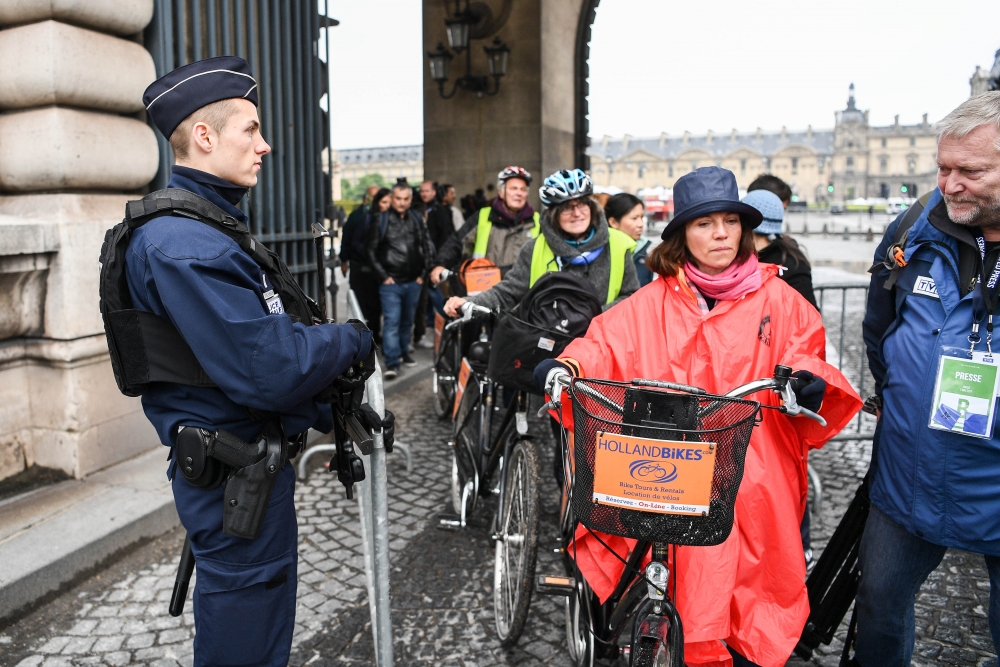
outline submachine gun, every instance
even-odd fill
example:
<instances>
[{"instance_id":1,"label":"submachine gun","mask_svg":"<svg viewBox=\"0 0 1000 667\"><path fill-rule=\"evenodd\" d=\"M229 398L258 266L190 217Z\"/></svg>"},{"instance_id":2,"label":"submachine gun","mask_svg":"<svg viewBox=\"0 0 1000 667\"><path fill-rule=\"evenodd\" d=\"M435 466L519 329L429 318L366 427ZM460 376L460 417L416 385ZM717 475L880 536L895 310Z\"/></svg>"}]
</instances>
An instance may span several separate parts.
<instances>
[{"instance_id":1,"label":"submachine gun","mask_svg":"<svg viewBox=\"0 0 1000 667\"><path fill-rule=\"evenodd\" d=\"M353 499L353 485L366 479L363 462L354 449L354 445L358 446L364 455L371 455L374 447L373 432L383 430L385 450L391 454L394 434L394 416L388 410L384 420L368 405L362 403L367 379L374 373L376 365L376 348L373 341L368 358L346 370L318 400L325 402L329 401L333 415L336 452L329 465L330 472L336 471L339 481L344 485L347 499ZM319 304L326 323L333 323L332 319L326 317L327 311L325 281L325 240L330 237L329 231L321 224L317 222L312 225L313 238L316 246ZM353 319L346 321L360 330L366 328L363 322Z\"/></svg>"}]
</instances>

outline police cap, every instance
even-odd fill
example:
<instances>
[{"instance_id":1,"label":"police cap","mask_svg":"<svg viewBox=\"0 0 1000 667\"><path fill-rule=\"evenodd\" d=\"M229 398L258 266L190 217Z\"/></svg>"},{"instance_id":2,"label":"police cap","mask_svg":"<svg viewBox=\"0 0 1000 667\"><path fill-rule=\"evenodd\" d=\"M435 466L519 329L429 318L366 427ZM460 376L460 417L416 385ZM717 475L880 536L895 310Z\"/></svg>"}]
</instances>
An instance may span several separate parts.
<instances>
[{"instance_id":1,"label":"police cap","mask_svg":"<svg viewBox=\"0 0 1000 667\"><path fill-rule=\"evenodd\" d=\"M234 56L222 56L194 62L176 69L150 84L143 96L143 102L147 112L158 129L168 138L182 121L197 110L211 103L230 98L244 98L258 106L257 84L249 65L244 59Z\"/></svg>"}]
</instances>

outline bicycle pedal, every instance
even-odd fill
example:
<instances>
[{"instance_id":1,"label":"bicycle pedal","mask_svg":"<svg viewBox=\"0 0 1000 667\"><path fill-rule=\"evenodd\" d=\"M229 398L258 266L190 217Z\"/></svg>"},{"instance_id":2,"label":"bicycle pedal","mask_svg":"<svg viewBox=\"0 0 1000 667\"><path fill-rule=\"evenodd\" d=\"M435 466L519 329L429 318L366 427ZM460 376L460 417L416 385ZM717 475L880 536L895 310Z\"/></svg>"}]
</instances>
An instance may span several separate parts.
<instances>
[{"instance_id":1,"label":"bicycle pedal","mask_svg":"<svg viewBox=\"0 0 1000 667\"><path fill-rule=\"evenodd\" d=\"M547 595L569 596L574 594L576 590L576 585L575 578L564 576L542 575L537 575L535 589L537 593Z\"/></svg>"},{"instance_id":2,"label":"bicycle pedal","mask_svg":"<svg viewBox=\"0 0 1000 667\"><path fill-rule=\"evenodd\" d=\"M456 532L465 528L467 524L463 524L460 517L454 514L444 514L439 516L438 525L435 527L439 530L450 532Z\"/></svg>"}]
</instances>

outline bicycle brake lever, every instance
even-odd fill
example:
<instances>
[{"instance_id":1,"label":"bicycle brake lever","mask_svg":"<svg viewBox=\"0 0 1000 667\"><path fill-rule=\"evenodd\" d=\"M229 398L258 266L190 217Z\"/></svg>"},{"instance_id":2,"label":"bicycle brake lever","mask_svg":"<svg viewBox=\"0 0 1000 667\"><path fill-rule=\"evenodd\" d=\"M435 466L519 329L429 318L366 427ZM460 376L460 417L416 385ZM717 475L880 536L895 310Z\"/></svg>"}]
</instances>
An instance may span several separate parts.
<instances>
[{"instance_id":1,"label":"bicycle brake lever","mask_svg":"<svg viewBox=\"0 0 1000 667\"><path fill-rule=\"evenodd\" d=\"M561 407L561 401L550 400L541 407L537 413L537 417L542 418L550 410L556 410L558 411Z\"/></svg>"},{"instance_id":2,"label":"bicycle brake lever","mask_svg":"<svg viewBox=\"0 0 1000 667\"><path fill-rule=\"evenodd\" d=\"M805 416L817 422L822 426L827 426L826 419L816 413L801 406L797 402L797 398L789 383L782 388L777 392L783 397L784 409L785 413L791 416Z\"/></svg>"}]
</instances>

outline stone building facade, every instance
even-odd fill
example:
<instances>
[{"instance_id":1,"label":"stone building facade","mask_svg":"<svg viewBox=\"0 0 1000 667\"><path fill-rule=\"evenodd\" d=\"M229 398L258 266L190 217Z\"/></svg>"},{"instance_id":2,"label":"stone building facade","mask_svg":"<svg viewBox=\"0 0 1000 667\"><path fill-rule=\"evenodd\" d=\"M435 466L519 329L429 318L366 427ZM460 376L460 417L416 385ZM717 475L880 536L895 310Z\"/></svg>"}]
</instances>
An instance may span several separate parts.
<instances>
[{"instance_id":1,"label":"stone building facade","mask_svg":"<svg viewBox=\"0 0 1000 667\"><path fill-rule=\"evenodd\" d=\"M142 118L141 92L155 77L154 62L137 37L153 16L153 0L7 0L0 3L0 177L0 480L36 463L80 477L157 445L156 434L143 415L139 400L122 397L115 386L98 306L98 255L106 230L121 220L126 200L144 188L157 174L158 147L152 130Z\"/></svg>"},{"instance_id":2,"label":"stone building facade","mask_svg":"<svg viewBox=\"0 0 1000 667\"><path fill-rule=\"evenodd\" d=\"M406 177L411 184L420 183L424 177L423 170L424 151L422 145L412 145L370 148L344 149L335 151L335 159L340 169L341 176L353 185L364 175L378 173L389 182L394 183L398 177Z\"/></svg>"},{"instance_id":3,"label":"stone building facade","mask_svg":"<svg viewBox=\"0 0 1000 667\"><path fill-rule=\"evenodd\" d=\"M653 138L635 138L628 135L619 139L606 136L590 146L591 174L598 186L617 187L630 192L659 186L671 188L676 179L699 167L717 165L733 171L740 188L745 189L760 173L773 173L788 182L799 201L810 202L844 201L862 197L915 196L932 189L936 179L936 136L925 115L918 125L900 125L897 116L895 125L883 127L869 125L868 113L857 110L852 83L846 108L835 113L834 129L814 129L810 126L804 131L791 131L784 127L779 131L742 133L734 129L729 133L672 136L665 133Z\"/></svg>"}]
</instances>

